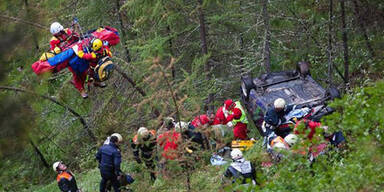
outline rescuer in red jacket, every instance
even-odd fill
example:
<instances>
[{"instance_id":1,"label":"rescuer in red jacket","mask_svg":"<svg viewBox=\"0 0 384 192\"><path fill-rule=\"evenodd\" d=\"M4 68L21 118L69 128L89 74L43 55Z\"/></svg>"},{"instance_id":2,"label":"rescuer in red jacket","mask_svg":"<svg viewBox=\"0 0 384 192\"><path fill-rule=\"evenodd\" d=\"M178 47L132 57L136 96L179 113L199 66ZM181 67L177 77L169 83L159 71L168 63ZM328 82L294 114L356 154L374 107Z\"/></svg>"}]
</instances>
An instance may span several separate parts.
<instances>
[{"instance_id":1,"label":"rescuer in red jacket","mask_svg":"<svg viewBox=\"0 0 384 192\"><path fill-rule=\"evenodd\" d=\"M59 23L57 22L53 22L50 27L50 31L53 36L50 41L50 49L56 53L56 54L61 52L62 51L63 51L72 44L78 41L79 39L79 34L75 33L77 32L73 32L68 28L63 29L65 28Z\"/></svg>"},{"instance_id":2,"label":"rescuer in red jacket","mask_svg":"<svg viewBox=\"0 0 384 192\"><path fill-rule=\"evenodd\" d=\"M233 129L234 139L237 139L244 140L248 139L247 132L247 127L248 121L245 110L244 110L239 101L235 102L234 103L231 99L224 101L224 106L225 108L228 112L228 116L226 119L228 123L234 127Z\"/></svg>"},{"instance_id":3,"label":"rescuer in red jacket","mask_svg":"<svg viewBox=\"0 0 384 192\"><path fill-rule=\"evenodd\" d=\"M217 125L221 124L224 125L228 123L224 112L223 109L224 109L222 105L221 107L219 107L216 113L213 123L213 125Z\"/></svg>"}]
</instances>

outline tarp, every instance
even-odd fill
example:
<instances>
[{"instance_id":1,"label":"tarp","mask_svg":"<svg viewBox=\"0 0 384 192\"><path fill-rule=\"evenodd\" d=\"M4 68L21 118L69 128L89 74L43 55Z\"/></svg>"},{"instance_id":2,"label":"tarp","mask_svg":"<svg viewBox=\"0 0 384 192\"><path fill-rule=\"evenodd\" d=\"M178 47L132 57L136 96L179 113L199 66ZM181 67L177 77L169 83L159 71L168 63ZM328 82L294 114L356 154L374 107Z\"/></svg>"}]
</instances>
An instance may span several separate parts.
<instances>
[{"instance_id":1,"label":"tarp","mask_svg":"<svg viewBox=\"0 0 384 192\"><path fill-rule=\"evenodd\" d=\"M117 29L107 26L106 27L97 29L97 30L91 33L95 38L98 38L102 40L103 41L107 41L111 47L112 46L117 45L120 41L119 35L117 31Z\"/></svg>"},{"instance_id":2,"label":"tarp","mask_svg":"<svg viewBox=\"0 0 384 192\"><path fill-rule=\"evenodd\" d=\"M40 75L44 73L48 73L46 72L52 73L54 70L55 66L51 66L48 62L49 61L40 61L40 60L32 64L32 68L34 72L38 75Z\"/></svg>"},{"instance_id":3,"label":"tarp","mask_svg":"<svg viewBox=\"0 0 384 192\"><path fill-rule=\"evenodd\" d=\"M74 56L74 52L73 49L69 49L60 53L55 56L48 59L48 63L52 66L58 65L58 64L62 63L67 60Z\"/></svg>"}]
</instances>

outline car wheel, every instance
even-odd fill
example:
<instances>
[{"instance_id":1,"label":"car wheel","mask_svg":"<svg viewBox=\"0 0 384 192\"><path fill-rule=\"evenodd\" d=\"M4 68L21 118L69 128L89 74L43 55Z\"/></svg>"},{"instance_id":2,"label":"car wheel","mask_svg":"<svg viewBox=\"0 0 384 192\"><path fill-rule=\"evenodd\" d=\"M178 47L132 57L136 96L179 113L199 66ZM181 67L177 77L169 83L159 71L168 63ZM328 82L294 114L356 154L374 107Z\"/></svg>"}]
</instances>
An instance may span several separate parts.
<instances>
[{"instance_id":1,"label":"car wheel","mask_svg":"<svg viewBox=\"0 0 384 192\"><path fill-rule=\"evenodd\" d=\"M327 93L331 100L332 100L336 98L341 98L340 93L338 89L334 87L330 87L327 91Z\"/></svg>"},{"instance_id":2,"label":"car wheel","mask_svg":"<svg viewBox=\"0 0 384 192\"><path fill-rule=\"evenodd\" d=\"M298 72L299 72L301 76L305 77L310 74L309 69L309 63L307 62L298 62L296 67Z\"/></svg>"},{"instance_id":3,"label":"car wheel","mask_svg":"<svg viewBox=\"0 0 384 192\"><path fill-rule=\"evenodd\" d=\"M241 86L242 94L247 100L249 95L251 89L255 88L255 85L254 85L251 77L247 76L242 76L241 79Z\"/></svg>"}]
</instances>

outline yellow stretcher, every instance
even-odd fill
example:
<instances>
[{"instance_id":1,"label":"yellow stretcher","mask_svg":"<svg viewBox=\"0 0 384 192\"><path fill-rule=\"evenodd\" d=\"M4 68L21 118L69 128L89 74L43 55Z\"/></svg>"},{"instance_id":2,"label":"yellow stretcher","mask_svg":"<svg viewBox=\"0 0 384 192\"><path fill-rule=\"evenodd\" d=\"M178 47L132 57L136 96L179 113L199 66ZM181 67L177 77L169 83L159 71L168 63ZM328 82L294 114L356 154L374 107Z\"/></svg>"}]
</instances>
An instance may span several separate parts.
<instances>
[{"instance_id":1,"label":"yellow stretcher","mask_svg":"<svg viewBox=\"0 0 384 192\"><path fill-rule=\"evenodd\" d=\"M236 148L242 150L240 151L245 151L250 149L254 144L257 141L253 140L233 140L231 143L231 148L234 149Z\"/></svg>"}]
</instances>

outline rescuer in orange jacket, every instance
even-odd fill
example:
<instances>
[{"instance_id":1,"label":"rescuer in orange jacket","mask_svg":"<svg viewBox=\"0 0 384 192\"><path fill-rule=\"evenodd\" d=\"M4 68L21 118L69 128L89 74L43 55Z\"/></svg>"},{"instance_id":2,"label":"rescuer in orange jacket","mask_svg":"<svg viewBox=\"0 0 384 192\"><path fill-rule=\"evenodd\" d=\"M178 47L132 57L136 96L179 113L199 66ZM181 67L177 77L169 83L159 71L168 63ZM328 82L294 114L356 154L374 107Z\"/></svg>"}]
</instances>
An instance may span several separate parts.
<instances>
[{"instance_id":1,"label":"rescuer in orange jacket","mask_svg":"<svg viewBox=\"0 0 384 192\"><path fill-rule=\"evenodd\" d=\"M63 192L79 192L82 191L78 189L76 181L74 176L68 169L67 171L67 166L60 161L53 163L53 170L57 172L58 174L56 179L58 183L59 189Z\"/></svg>"}]
</instances>

